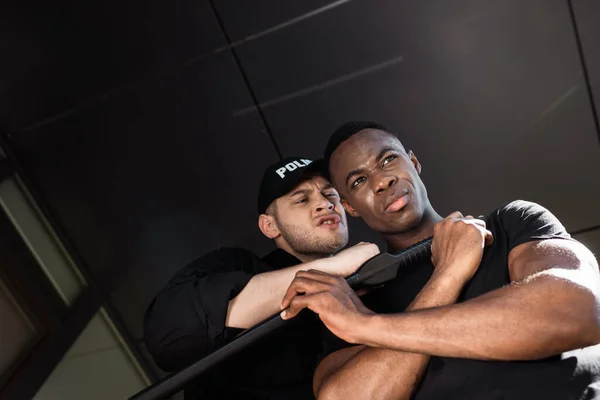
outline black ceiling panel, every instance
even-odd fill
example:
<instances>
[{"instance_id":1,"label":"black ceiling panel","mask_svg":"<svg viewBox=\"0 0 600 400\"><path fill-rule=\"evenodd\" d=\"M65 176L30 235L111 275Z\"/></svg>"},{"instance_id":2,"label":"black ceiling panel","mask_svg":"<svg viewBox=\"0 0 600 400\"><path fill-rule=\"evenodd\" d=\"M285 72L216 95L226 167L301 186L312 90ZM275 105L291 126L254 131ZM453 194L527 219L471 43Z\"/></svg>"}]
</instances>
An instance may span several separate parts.
<instances>
[{"instance_id":1,"label":"black ceiling panel","mask_svg":"<svg viewBox=\"0 0 600 400\"><path fill-rule=\"evenodd\" d=\"M581 229L600 222L600 209L596 206L600 193L600 152L581 69L567 3L541 0L524 2L480 1L444 2L402 2L381 0L369 2L352 2L299 24L240 47L243 62L259 96L268 121L284 154L319 155L329 133L347 119L375 119L398 131L424 164L424 177L434 204L441 213L448 213L456 209L471 213L484 213L512 199L523 198L539 202L556 212L570 229ZM254 113L251 106L236 111L235 116L242 117Z\"/></svg>"},{"instance_id":2,"label":"black ceiling panel","mask_svg":"<svg viewBox=\"0 0 600 400\"><path fill-rule=\"evenodd\" d=\"M279 97L329 83L342 77L396 64L409 57L422 57L423 53L431 55L430 63L438 64L441 51L453 53L467 53L484 38L470 37L471 28L483 19L499 19L507 16L512 17L521 6L515 1L487 0L483 1L465 0L450 2L442 0L423 2L388 0L375 0L369 1L353 0L290 26L237 47L244 67L261 102L276 101ZM527 8L538 9L549 1L532 0ZM514 34L504 26L500 34L510 41ZM515 23L523 23L527 18L517 16Z\"/></svg>"},{"instance_id":3,"label":"black ceiling panel","mask_svg":"<svg viewBox=\"0 0 600 400\"><path fill-rule=\"evenodd\" d=\"M579 32L584 57L598 117L600 120L600 1L594 0L572 0L576 26ZM599 134L599 141L600 139L600 131Z\"/></svg>"},{"instance_id":4,"label":"black ceiling panel","mask_svg":"<svg viewBox=\"0 0 600 400\"><path fill-rule=\"evenodd\" d=\"M82 106L98 97L144 79L150 75L163 73L197 56L208 53L224 45L224 39L206 0L195 1L181 0L170 2L152 1L77 1L9 0L0 4L0 34L3 54L0 69L0 125L12 132L30 128L43 121L74 108Z\"/></svg>"},{"instance_id":5,"label":"black ceiling panel","mask_svg":"<svg viewBox=\"0 0 600 400\"><path fill-rule=\"evenodd\" d=\"M228 0L213 0L216 9L231 40L235 42L272 29L278 29L302 19L341 5L352 0L254 0L250 1Z\"/></svg>"},{"instance_id":6,"label":"black ceiling panel","mask_svg":"<svg viewBox=\"0 0 600 400\"><path fill-rule=\"evenodd\" d=\"M266 239L262 240L256 224L255 198L264 167L278 159L259 118L255 114L233 119L232 111L248 102L249 96L230 53L224 52L184 68L175 76L159 80L135 92L109 99L96 107L87 109L35 131L18 134L12 141L19 159L59 222L65 229L93 273L100 281L128 271L115 294L116 305L132 332L139 332L143 312L150 299L175 271L189 261L218 246L247 245L255 249L271 246Z\"/></svg>"}]
</instances>

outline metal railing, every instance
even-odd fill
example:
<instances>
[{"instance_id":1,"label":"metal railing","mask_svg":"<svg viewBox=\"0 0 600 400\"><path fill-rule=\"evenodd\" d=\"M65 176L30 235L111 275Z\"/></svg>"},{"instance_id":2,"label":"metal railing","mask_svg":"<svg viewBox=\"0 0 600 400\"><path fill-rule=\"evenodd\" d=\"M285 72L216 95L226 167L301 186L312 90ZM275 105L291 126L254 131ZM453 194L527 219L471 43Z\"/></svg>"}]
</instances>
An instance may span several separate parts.
<instances>
[{"instance_id":1,"label":"metal railing","mask_svg":"<svg viewBox=\"0 0 600 400\"><path fill-rule=\"evenodd\" d=\"M280 328L286 321L282 319L278 313L259 324L239 334L234 340L205 357L180 371L170 374L129 398L129 400L162 400L184 389L186 384L240 351ZM398 274L400 267L408 265L431 257L431 246L432 238L428 238L396 254L381 253L368 260L353 274L345 279L351 287L356 289L362 286L373 286L381 284L395 278Z\"/></svg>"}]
</instances>

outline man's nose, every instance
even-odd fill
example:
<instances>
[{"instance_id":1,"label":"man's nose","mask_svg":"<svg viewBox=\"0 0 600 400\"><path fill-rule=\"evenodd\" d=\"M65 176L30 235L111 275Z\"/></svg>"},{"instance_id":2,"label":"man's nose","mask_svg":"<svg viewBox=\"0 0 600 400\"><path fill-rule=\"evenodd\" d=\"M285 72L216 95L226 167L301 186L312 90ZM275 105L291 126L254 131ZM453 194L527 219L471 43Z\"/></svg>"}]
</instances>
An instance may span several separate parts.
<instances>
[{"instance_id":1,"label":"man's nose","mask_svg":"<svg viewBox=\"0 0 600 400\"><path fill-rule=\"evenodd\" d=\"M316 208L316 213L324 211L322 210L327 210L331 211L334 209L334 205L328 200L329 199L323 198L323 201L319 202L319 203Z\"/></svg>"},{"instance_id":2,"label":"man's nose","mask_svg":"<svg viewBox=\"0 0 600 400\"><path fill-rule=\"evenodd\" d=\"M378 179L374 181L375 183L374 193L379 194L385 191L391 187L394 186L398 179L394 176L385 175L387 176L382 176Z\"/></svg>"}]
</instances>

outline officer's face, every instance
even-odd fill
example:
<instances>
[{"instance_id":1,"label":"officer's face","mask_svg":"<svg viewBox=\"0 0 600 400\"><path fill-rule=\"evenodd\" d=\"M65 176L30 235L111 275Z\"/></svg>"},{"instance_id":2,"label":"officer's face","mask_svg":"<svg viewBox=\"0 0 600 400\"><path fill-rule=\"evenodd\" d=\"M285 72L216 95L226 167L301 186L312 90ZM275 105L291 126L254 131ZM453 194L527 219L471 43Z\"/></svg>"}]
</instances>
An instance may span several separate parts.
<instances>
[{"instance_id":1,"label":"officer's face","mask_svg":"<svg viewBox=\"0 0 600 400\"><path fill-rule=\"evenodd\" d=\"M331 254L339 250L348 243L348 232L346 215L340 201L340 197L329 181L322 177L316 176L302 183L286 195L276 200L277 209L276 216L276 222L282 236L297 253L314 255Z\"/></svg>"}]
</instances>

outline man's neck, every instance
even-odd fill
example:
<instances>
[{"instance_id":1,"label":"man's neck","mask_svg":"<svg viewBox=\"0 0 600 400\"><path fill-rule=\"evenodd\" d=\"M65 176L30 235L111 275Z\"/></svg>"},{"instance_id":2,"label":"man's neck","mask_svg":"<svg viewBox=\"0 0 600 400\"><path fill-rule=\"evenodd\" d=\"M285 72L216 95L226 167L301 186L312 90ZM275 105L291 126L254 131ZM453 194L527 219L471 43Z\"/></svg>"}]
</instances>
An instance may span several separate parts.
<instances>
[{"instance_id":1,"label":"man's neck","mask_svg":"<svg viewBox=\"0 0 600 400\"><path fill-rule=\"evenodd\" d=\"M408 231L402 233L383 235L385 241L388 247L388 253L395 253L407 248L416 243L433 236L434 225L444 219L439 215L431 207L424 213L423 217L418 226Z\"/></svg>"},{"instance_id":2,"label":"man's neck","mask_svg":"<svg viewBox=\"0 0 600 400\"><path fill-rule=\"evenodd\" d=\"M324 258L329 257L326 255L318 254L309 254L293 253L294 256L304 263L312 262L313 261Z\"/></svg>"},{"instance_id":3,"label":"man's neck","mask_svg":"<svg viewBox=\"0 0 600 400\"><path fill-rule=\"evenodd\" d=\"M276 241L276 246L280 249L285 251L293 256L299 260L303 263L306 263L320 259L325 258L332 256L332 254L310 253L309 254L297 252L293 249L286 243L277 243Z\"/></svg>"}]
</instances>

